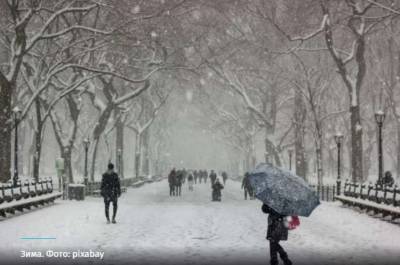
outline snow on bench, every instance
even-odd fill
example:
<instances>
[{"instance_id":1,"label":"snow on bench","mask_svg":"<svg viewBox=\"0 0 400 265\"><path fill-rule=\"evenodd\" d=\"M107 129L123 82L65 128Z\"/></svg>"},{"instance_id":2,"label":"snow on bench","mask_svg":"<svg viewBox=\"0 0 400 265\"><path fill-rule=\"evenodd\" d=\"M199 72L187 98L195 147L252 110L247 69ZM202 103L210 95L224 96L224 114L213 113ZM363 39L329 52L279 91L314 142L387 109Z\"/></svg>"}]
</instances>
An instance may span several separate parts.
<instances>
[{"instance_id":1,"label":"snow on bench","mask_svg":"<svg viewBox=\"0 0 400 265\"><path fill-rule=\"evenodd\" d=\"M41 180L34 182L27 180L22 184L22 181L18 181L16 186L11 182L5 184L0 182L0 216L7 217L7 213L13 214L17 211L23 211L26 209L30 210L32 206L36 207L52 202L57 198L61 197L62 193L53 191L53 186L52 179L45 180Z\"/></svg>"},{"instance_id":2,"label":"snow on bench","mask_svg":"<svg viewBox=\"0 0 400 265\"><path fill-rule=\"evenodd\" d=\"M400 208L398 207L382 204L377 203L372 201L365 200L363 199L350 197L342 195L338 195L340 196L336 196L336 199L342 201L358 205L364 206L369 208L373 208L378 210L382 210L387 212L395 214L400 216Z\"/></svg>"},{"instance_id":3,"label":"snow on bench","mask_svg":"<svg viewBox=\"0 0 400 265\"><path fill-rule=\"evenodd\" d=\"M2 204L0 204L0 211L2 211L12 209L19 208L26 205L32 205L43 202L49 202L53 201L57 198L61 197L63 193L59 192L54 192L49 194L33 197L16 201L6 202Z\"/></svg>"}]
</instances>

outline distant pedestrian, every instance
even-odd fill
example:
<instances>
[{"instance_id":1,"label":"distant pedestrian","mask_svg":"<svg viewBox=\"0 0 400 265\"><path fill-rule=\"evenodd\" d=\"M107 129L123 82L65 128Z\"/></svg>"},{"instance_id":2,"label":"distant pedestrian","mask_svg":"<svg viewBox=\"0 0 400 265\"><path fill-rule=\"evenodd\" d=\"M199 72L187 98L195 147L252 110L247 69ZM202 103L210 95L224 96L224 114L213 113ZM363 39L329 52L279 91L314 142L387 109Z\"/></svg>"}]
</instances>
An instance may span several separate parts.
<instances>
[{"instance_id":1,"label":"distant pedestrian","mask_svg":"<svg viewBox=\"0 0 400 265\"><path fill-rule=\"evenodd\" d=\"M292 265L292 263L288 257L288 255L279 243L281 240L285 242L288 238L288 229L285 225L286 216L282 215L278 213L267 205L263 203L262 207L262 211L268 215L268 220L267 239L270 243L270 265L279 265L278 256L278 252L280 256L285 265Z\"/></svg>"},{"instance_id":2,"label":"distant pedestrian","mask_svg":"<svg viewBox=\"0 0 400 265\"><path fill-rule=\"evenodd\" d=\"M182 185L183 183L184 176L184 172L182 170L178 170L176 175L175 192L175 196L181 196Z\"/></svg>"},{"instance_id":3,"label":"distant pedestrian","mask_svg":"<svg viewBox=\"0 0 400 265\"><path fill-rule=\"evenodd\" d=\"M211 170L209 177L211 182L211 185L215 185L214 184L217 178L217 174L213 171L215 170Z\"/></svg>"},{"instance_id":4,"label":"distant pedestrian","mask_svg":"<svg viewBox=\"0 0 400 265\"><path fill-rule=\"evenodd\" d=\"M197 184L198 174L197 170L194 170L193 174L194 180L194 184Z\"/></svg>"},{"instance_id":5,"label":"distant pedestrian","mask_svg":"<svg viewBox=\"0 0 400 265\"><path fill-rule=\"evenodd\" d=\"M175 168L173 168L170 173L168 177L168 181L170 190L170 196L175 196L175 187L176 183L177 173Z\"/></svg>"},{"instance_id":6,"label":"distant pedestrian","mask_svg":"<svg viewBox=\"0 0 400 265\"><path fill-rule=\"evenodd\" d=\"M205 171L202 173L204 173L203 177L204 181L204 183L207 183L208 174L207 170L203 170Z\"/></svg>"},{"instance_id":7,"label":"distant pedestrian","mask_svg":"<svg viewBox=\"0 0 400 265\"><path fill-rule=\"evenodd\" d=\"M246 172L242 181L242 185L241 188L244 189L244 199L247 200L247 194L249 194L249 197L252 201L254 198L253 190L252 188L249 179L249 174L250 173Z\"/></svg>"},{"instance_id":8,"label":"distant pedestrian","mask_svg":"<svg viewBox=\"0 0 400 265\"><path fill-rule=\"evenodd\" d=\"M393 180L392 173L390 171L386 171L385 174L383 184L389 187L392 187L394 183L394 178Z\"/></svg>"},{"instance_id":9,"label":"distant pedestrian","mask_svg":"<svg viewBox=\"0 0 400 265\"><path fill-rule=\"evenodd\" d=\"M190 171L188 178L187 177L188 181L188 187L190 191L193 191L193 187L194 181L195 178L191 172Z\"/></svg>"},{"instance_id":10,"label":"distant pedestrian","mask_svg":"<svg viewBox=\"0 0 400 265\"><path fill-rule=\"evenodd\" d=\"M226 180L228 179L228 175L224 170L221 175L222 176L224 185L226 184Z\"/></svg>"},{"instance_id":11,"label":"distant pedestrian","mask_svg":"<svg viewBox=\"0 0 400 265\"><path fill-rule=\"evenodd\" d=\"M221 201L222 194L221 191L224 187L220 182L218 178L217 178L212 186L212 201Z\"/></svg>"},{"instance_id":12,"label":"distant pedestrian","mask_svg":"<svg viewBox=\"0 0 400 265\"><path fill-rule=\"evenodd\" d=\"M118 175L114 170L114 165L111 163L109 163L107 172L102 175L101 189L101 195L102 195L104 199L105 209L105 214L107 221L108 225L110 223L109 212L109 208L111 201L113 205L113 208L112 223L116 223L115 216L116 218L118 197L120 197L121 193L120 181Z\"/></svg>"}]
</instances>

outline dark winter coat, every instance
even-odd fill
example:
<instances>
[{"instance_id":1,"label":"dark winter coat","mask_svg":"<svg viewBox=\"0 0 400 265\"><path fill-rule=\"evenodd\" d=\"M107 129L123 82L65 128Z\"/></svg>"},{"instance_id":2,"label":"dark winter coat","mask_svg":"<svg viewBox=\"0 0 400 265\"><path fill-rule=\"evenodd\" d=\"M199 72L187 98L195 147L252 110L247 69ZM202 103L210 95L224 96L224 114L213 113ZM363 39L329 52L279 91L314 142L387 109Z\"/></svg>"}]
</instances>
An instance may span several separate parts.
<instances>
[{"instance_id":1,"label":"dark winter coat","mask_svg":"<svg viewBox=\"0 0 400 265\"><path fill-rule=\"evenodd\" d=\"M215 181L217 177L216 173L215 172L211 172L213 173L210 173L209 178L210 178L212 182L216 182Z\"/></svg>"},{"instance_id":2,"label":"dark winter coat","mask_svg":"<svg viewBox=\"0 0 400 265\"><path fill-rule=\"evenodd\" d=\"M116 199L117 198L121 195L121 191L120 182L118 175L118 174L113 171L108 171L102 175L102 179L101 186L100 191L101 189L101 195L106 198Z\"/></svg>"},{"instance_id":3,"label":"dark winter coat","mask_svg":"<svg viewBox=\"0 0 400 265\"><path fill-rule=\"evenodd\" d=\"M283 240L285 240L284 241L288 239L288 229L289 228L285 227L284 220L286 216L282 215L278 213L267 205L263 203L262 207L262 211L267 214L269 214L268 219L267 239L270 240L278 242L278 241Z\"/></svg>"},{"instance_id":4,"label":"dark winter coat","mask_svg":"<svg viewBox=\"0 0 400 265\"><path fill-rule=\"evenodd\" d=\"M245 175L245 176L242 181L242 188L250 190L248 189L251 189L251 187L248 175Z\"/></svg>"},{"instance_id":5,"label":"dark winter coat","mask_svg":"<svg viewBox=\"0 0 400 265\"><path fill-rule=\"evenodd\" d=\"M219 182L215 182L212 186L213 191L219 193L220 193L220 191L225 187Z\"/></svg>"},{"instance_id":6,"label":"dark winter coat","mask_svg":"<svg viewBox=\"0 0 400 265\"><path fill-rule=\"evenodd\" d=\"M393 186L394 182L394 180L391 174L385 174L384 179L384 185L391 186L389 187Z\"/></svg>"},{"instance_id":7,"label":"dark winter coat","mask_svg":"<svg viewBox=\"0 0 400 265\"><path fill-rule=\"evenodd\" d=\"M178 171L176 177L175 185L179 186L183 184L182 183L184 182L184 172L182 171Z\"/></svg>"},{"instance_id":8,"label":"dark winter coat","mask_svg":"<svg viewBox=\"0 0 400 265\"><path fill-rule=\"evenodd\" d=\"M168 179L169 185L174 186L176 183L177 174L175 170L171 170L170 175L169 173Z\"/></svg>"},{"instance_id":9,"label":"dark winter coat","mask_svg":"<svg viewBox=\"0 0 400 265\"><path fill-rule=\"evenodd\" d=\"M229 177L228 176L226 172L222 172L222 174L221 174L223 179L225 180Z\"/></svg>"},{"instance_id":10,"label":"dark winter coat","mask_svg":"<svg viewBox=\"0 0 400 265\"><path fill-rule=\"evenodd\" d=\"M188 181L193 181L194 178L192 174L189 174L188 179Z\"/></svg>"}]
</instances>

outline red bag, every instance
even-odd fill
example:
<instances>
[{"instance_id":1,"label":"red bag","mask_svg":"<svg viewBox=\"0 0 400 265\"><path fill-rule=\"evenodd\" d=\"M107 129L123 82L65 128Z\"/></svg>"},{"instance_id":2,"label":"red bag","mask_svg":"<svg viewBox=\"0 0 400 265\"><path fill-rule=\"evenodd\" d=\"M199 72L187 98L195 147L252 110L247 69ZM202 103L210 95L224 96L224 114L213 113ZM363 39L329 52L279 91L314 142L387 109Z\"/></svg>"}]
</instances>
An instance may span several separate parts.
<instances>
[{"instance_id":1,"label":"red bag","mask_svg":"<svg viewBox=\"0 0 400 265\"><path fill-rule=\"evenodd\" d=\"M300 220L298 216L291 216L289 221L288 224L288 228L289 230L293 230L297 228L300 224Z\"/></svg>"}]
</instances>

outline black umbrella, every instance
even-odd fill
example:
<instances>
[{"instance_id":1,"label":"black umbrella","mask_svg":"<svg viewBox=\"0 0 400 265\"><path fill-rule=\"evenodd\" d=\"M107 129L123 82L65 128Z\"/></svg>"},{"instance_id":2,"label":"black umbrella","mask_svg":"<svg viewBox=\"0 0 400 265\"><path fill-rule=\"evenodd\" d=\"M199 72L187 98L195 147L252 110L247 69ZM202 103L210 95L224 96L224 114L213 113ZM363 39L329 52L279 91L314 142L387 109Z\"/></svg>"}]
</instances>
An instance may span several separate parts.
<instances>
[{"instance_id":1,"label":"black umbrella","mask_svg":"<svg viewBox=\"0 0 400 265\"><path fill-rule=\"evenodd\" d=\"M314 209L320 204L319 199L316 193L302 178L297 176L290 172L267 163L264 163L257 166L256 169L250 172L249 180L252 187L257 198L282 215L288 215L309 216Z\"/></svg>"}]
</instances>

